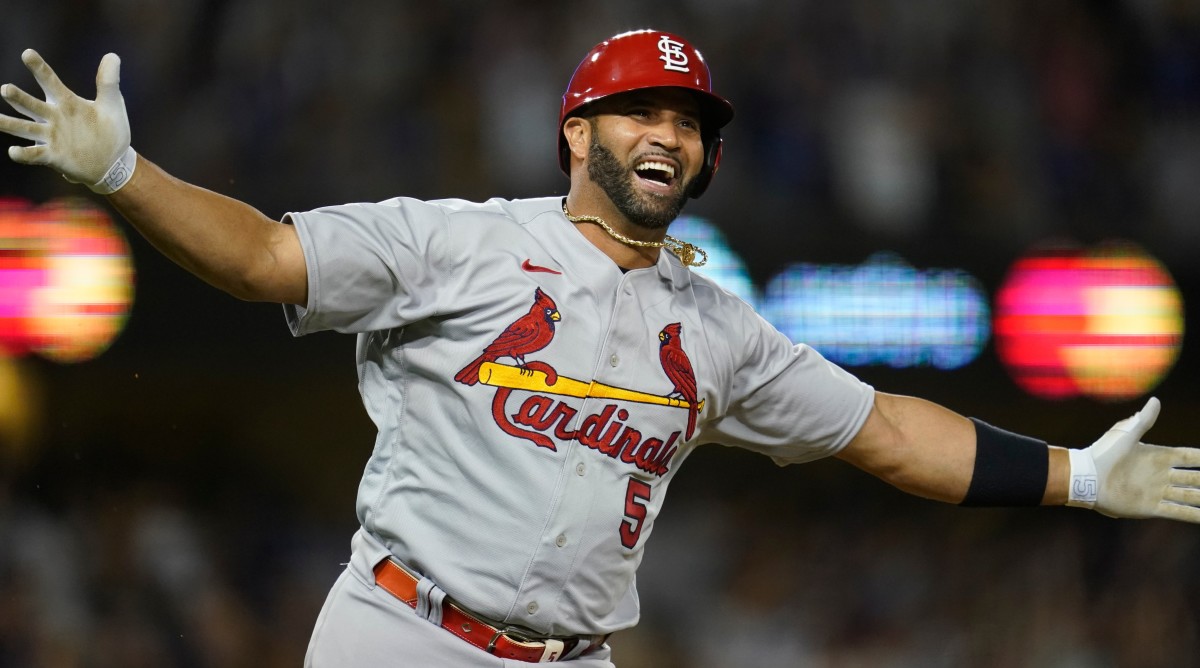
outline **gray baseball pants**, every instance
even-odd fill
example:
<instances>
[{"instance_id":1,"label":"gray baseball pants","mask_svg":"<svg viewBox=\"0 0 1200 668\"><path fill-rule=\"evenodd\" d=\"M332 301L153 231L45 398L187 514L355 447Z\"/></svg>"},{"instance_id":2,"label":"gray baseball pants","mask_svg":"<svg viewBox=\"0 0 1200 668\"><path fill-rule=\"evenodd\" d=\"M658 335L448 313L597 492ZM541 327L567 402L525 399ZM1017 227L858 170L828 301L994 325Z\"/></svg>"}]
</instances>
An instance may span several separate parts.
<instances>
[{"instance_id":1,"label":"gray baseball pants","mask_svg":"<svg viewBox=\"0 0 1200 668\"><path fill-rule=\"evenodd\" d=\"M415 610L380 587L376 587L373 566L387 554L380 555L378 543L360 533L355 536L351 560L332 588L317 619L304 663L305 668L352 668L360 666L375 668L405 667L424 668L527 668L535 664L504 659L491 655L418 616ZM571 668L615 668L610 659L610 649L605 646L587 656L556 664Z\"/></svg>"}]
</instances>

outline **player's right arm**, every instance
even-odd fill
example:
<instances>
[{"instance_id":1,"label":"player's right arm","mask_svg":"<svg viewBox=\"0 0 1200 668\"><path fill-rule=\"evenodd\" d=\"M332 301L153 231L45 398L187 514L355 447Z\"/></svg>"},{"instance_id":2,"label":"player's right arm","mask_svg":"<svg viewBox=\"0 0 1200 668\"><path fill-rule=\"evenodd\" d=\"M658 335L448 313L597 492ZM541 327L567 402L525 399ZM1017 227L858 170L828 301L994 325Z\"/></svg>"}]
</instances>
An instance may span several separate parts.
<instances>
[{"instance_id":1,"label":"player's right arm","mask_svg":"<svg viewBox=\"0 0 1200 668\"><path fill-rule=\"evenodd\" d=\"M271 219L247 204L177 179L142 156L137 156L137 165L132 177L124 187L108 196L110 203L161 252L198 277L240 299L305 305L307 297L306 265L295 227Z\"/></svg>"},{"instance_id":2,"label":"player's right arm","mask_svg":"<svg viewBox=\"0 0 1200 668\"><path fill-rule=\"evenodd\" d=\"M0 115L0 131L35 143L31 146L11 146L7 154L16 162L49 166L71 182L81 183L109 198L110 203L161 252L205 281L243 300L304 304L307 296L306 266L295 228L271 219L249 205L177 179L131 150L129 124L119 86L119 60L114 53L106 55L98 68L96 100L85 100L69 90L36 52L27 49L21 56L44 92L45 99L39 99L8 83L0 88L0 96L26 119Z\"/></svg>"}]
</instances>

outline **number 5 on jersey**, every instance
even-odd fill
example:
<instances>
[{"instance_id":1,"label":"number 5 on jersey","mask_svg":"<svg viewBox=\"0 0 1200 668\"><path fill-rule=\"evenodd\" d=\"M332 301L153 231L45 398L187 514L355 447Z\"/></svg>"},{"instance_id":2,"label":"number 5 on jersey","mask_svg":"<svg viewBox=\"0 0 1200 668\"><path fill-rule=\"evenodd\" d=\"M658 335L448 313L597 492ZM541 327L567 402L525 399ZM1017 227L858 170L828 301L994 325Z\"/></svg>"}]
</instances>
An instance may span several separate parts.
<instances>
[{"instance_id":1,"label":"number 5 on jersey","mask_svg":"<svg viewBox=\"0 0 1200 668\"><path fill-rule=\"evenodd\" d=\"M639 538L644 525L647 514L647 508L646 504L650 499L651 488L649 484L630 477L625 500L625 516L619 528L622 545L628 549L633 549Z\"/></svg>"}]
</instances>

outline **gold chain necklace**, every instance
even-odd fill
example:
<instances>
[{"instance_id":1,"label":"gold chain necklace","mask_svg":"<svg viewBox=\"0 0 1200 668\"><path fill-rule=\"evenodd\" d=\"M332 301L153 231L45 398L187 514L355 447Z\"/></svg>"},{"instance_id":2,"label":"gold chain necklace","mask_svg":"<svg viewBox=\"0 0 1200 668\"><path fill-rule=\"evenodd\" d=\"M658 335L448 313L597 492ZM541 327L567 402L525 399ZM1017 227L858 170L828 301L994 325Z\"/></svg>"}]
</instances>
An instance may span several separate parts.
<instances>
[{"instance_id":1,"label":"gold chain necklace","mask_svg":"<svg viewBox=\"0 0 1200 668\"><path fill-rule=\"evenodd\" d=\"M588 222L595 223L614 239L626 245L633 247L666 248L677 256L685 266L694 267L704 266L708 259L707 252L697 246L668 235L663 242L642 241L633 239L617 232L600 217L588 215L573 215L568 211L565 198L562 203L562 209L566 218L573 223ZM696 262L697 252L703 258Z\"/></svg>"}]
</instances>

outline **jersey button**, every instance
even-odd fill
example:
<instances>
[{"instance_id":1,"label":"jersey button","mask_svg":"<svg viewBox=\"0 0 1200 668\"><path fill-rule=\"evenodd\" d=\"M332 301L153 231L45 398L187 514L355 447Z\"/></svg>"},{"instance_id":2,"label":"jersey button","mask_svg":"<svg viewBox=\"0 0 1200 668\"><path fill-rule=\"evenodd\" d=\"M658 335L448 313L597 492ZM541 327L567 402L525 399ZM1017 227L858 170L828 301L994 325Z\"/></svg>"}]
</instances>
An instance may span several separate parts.
<instances>
[{"instance_id":1,"label":"jersey button","mask_svg":"<svg viewBox=\"0 0 1200 668\"><path fill-rule=\"evenodd\" d=\"M610 363L612 367L616 367L619 363L619 359L618 355L614 353L610 358Z\"/></svg>"},{"instance_id":2,"label":"jersey button","mask_svg":"<svg viewBox=\"0 0 1200 668\"><path fill-rule=\"evenodd\" d=\"M581 462L577 464L576 469L576 473L580 476L584 476L586 471L585 464Z\"/></svg>"},{"instance_id":3,"label":"jersey button","mask_svg":"<svg viewBox=\"0 0 1200 668\"><path fill-rule=\"evenodd\" d=\"M564 547L567 542L567 538L564 534L560 534L556 539L555 544L560 548Z\"/></svg>"},{"instance_id":4,"label":"jersey button","mask_svg":"<svg viewBox=\"0 0 1200 668\"><path fill-rule=\"evenodd\" d=\"M537 613L539 607L536 601L531 601L526 608L528 614L532 615Z\"/></svg>"}]
</instances>

